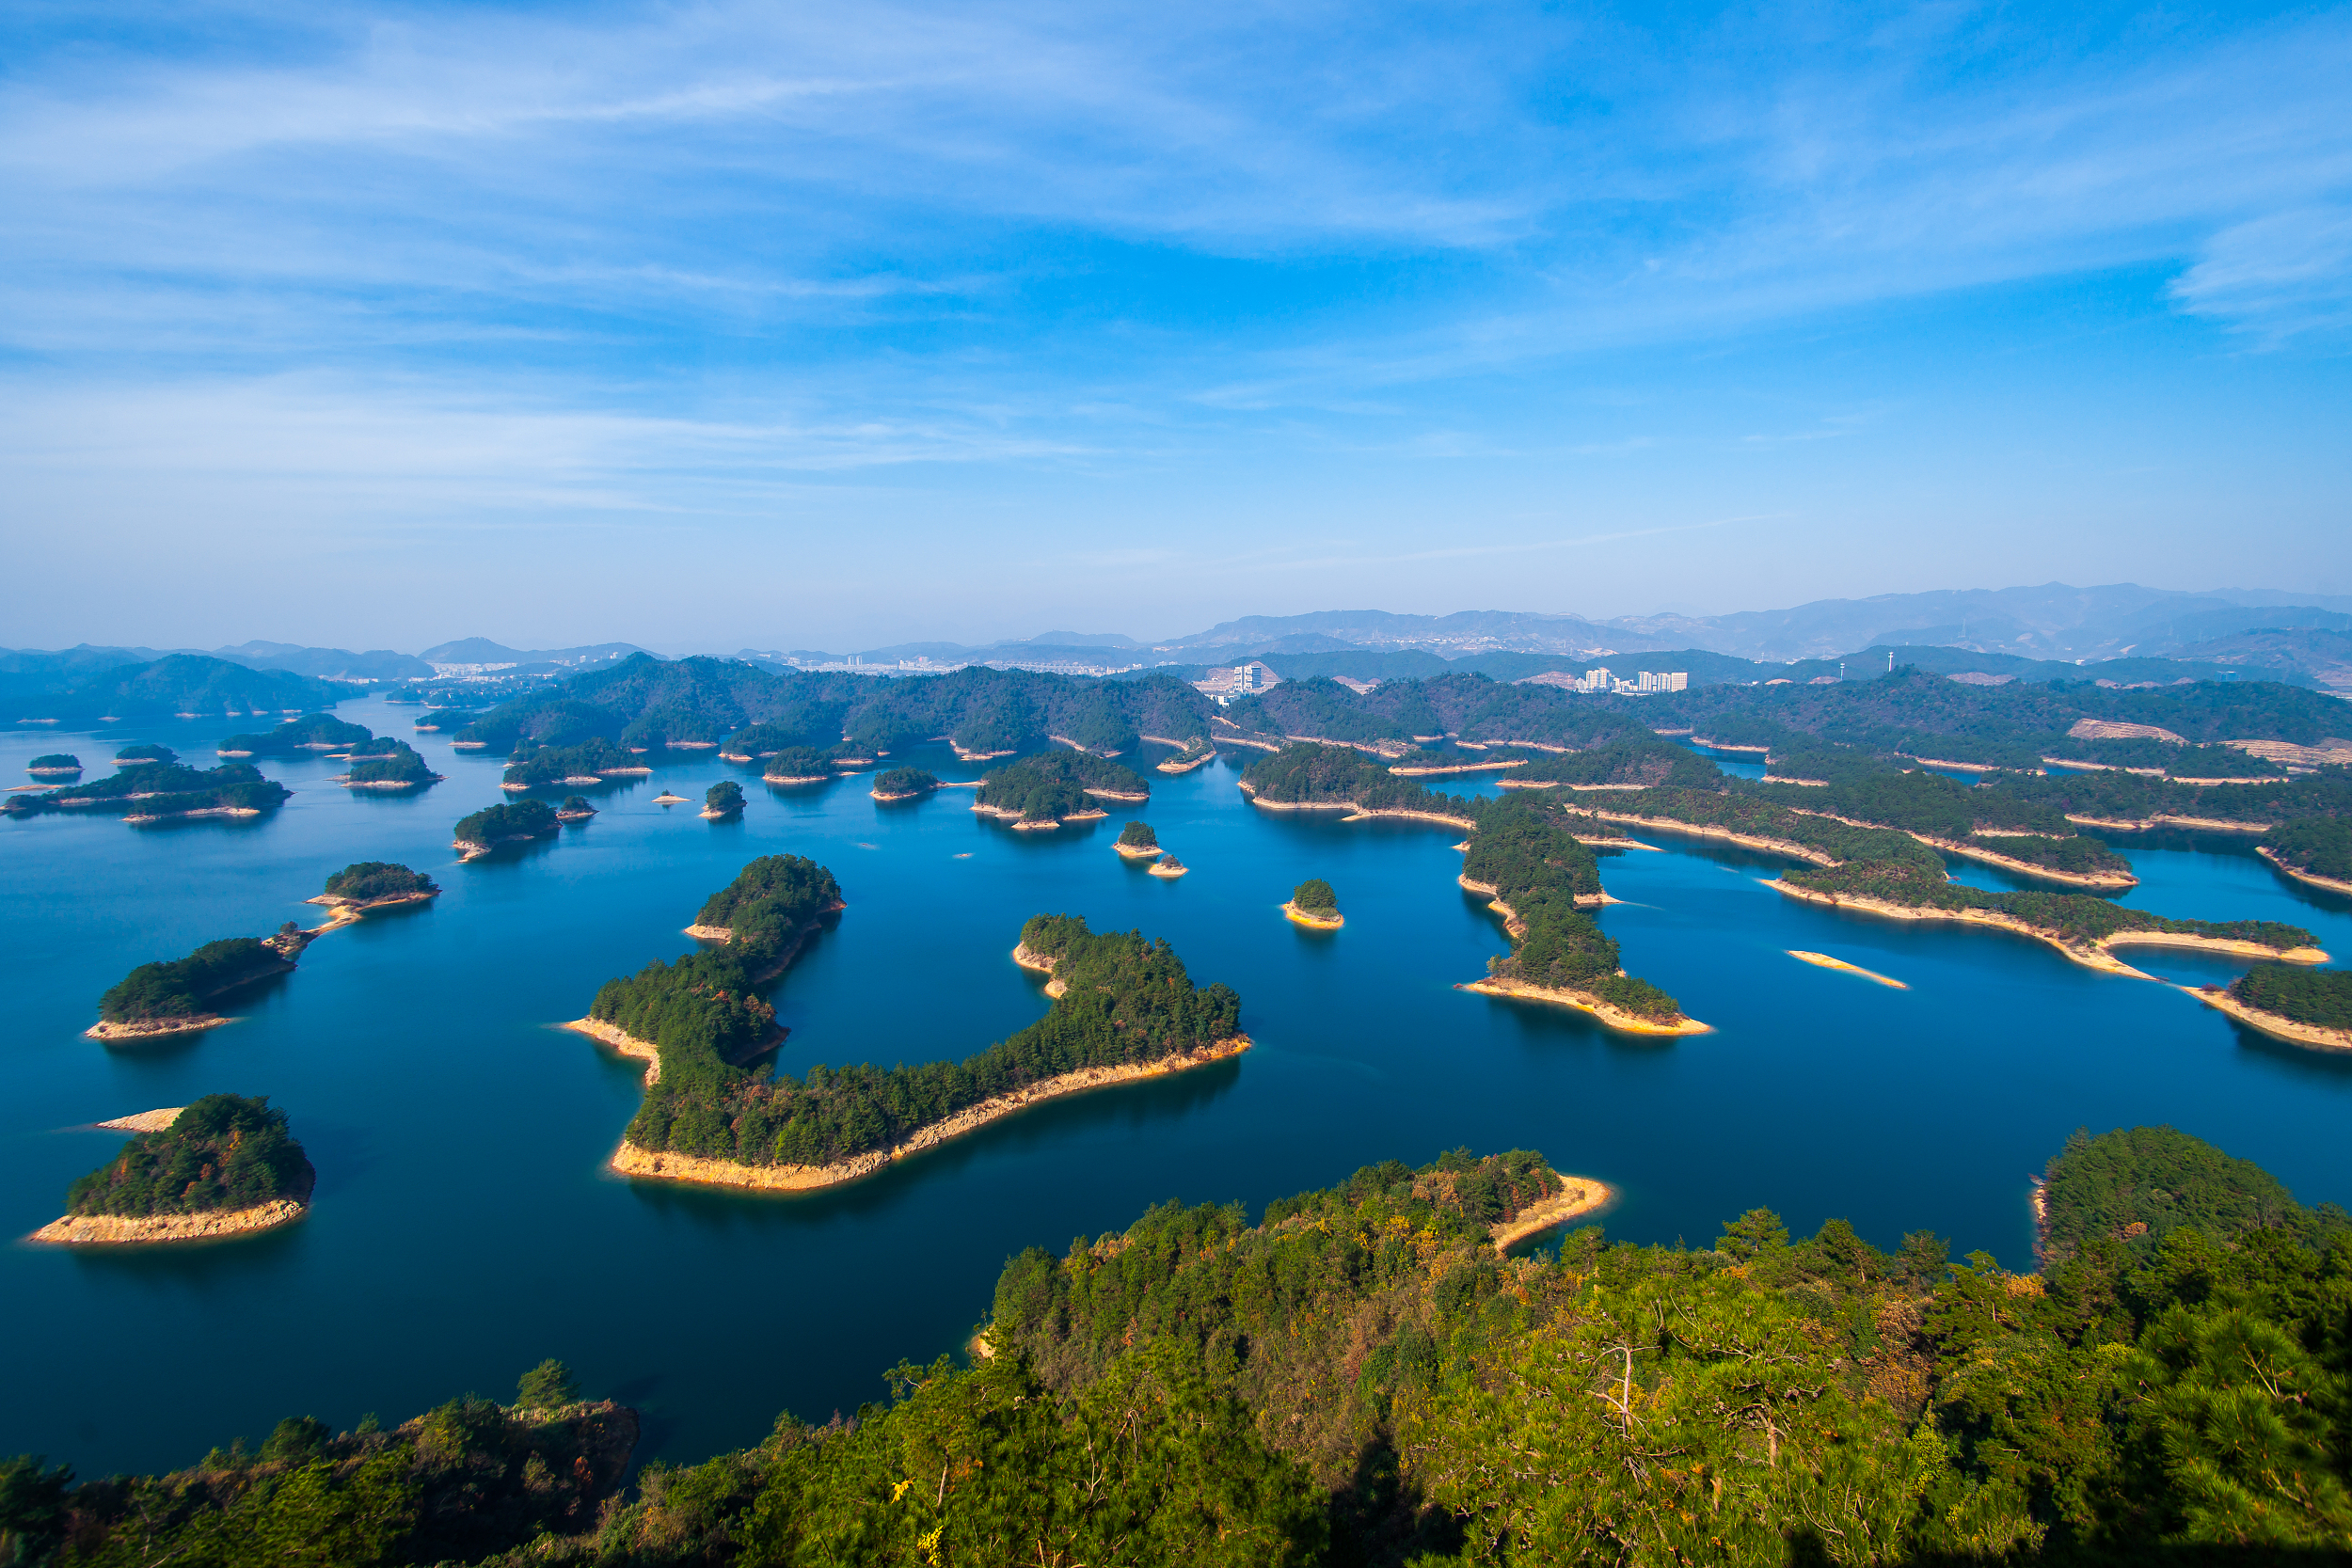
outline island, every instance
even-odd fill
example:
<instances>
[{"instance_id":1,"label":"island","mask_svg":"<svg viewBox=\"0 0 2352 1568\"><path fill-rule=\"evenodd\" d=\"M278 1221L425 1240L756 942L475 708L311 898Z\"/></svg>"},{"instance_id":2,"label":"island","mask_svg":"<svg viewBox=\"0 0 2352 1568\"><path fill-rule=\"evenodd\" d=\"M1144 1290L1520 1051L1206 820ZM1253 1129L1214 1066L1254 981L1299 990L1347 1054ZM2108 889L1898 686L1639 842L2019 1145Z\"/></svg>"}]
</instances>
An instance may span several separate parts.
<instances>
[{"instance_id":1,"label":"island","mask_svg":"<svg viewBox=\"0 0 2352 1568\"><path fill-rule=\"evenodd\" d=\"M747 762L768 758L788 749L812 750L810 740L839 734L838 709L830 705L818 705L800 710L806 722L764 721L746 725L728 735L719 747L719 755L727 761Z\"/></svg>"},{"instance_id":2,"label":"island","mask_svg":"<svg viewBox=\"0 0 2352 1568\"><path fill-rule=\"evenodd\" d=\"M106 1164L74 1181L68 1192L65 1215L31 1234L34 1242L73 1245L119 1245L211 1240L273 1228L298 1219L307 1212L316 1175L300 1144L291 1136L287 1114L270 1107L266 1099L214 1093L195 1100L160 1130L138 1132Z\"/></svg>"},{"instance_id":3,"label":"island","mask_svg":"<svg viewBox=\"0 0 2352 1568\"><path fill-rule=\"evenodd\" d=\"M1808 964L1828 970L1855 975L1892 989L1910 990L1908 984L1886 975L1817 951L1787 949L1789 956Z\"/></svg>"},{"instance_id":4,"label":"island","mask_svg":"<svg viewBox=\"0 0 2352 1568\"><path fill-rule=\"evenodd\" d=\"M1345 921L1339 909L1334 892L1327 880L1316 879L1299 884L1289 901L1280 906L1286 917L1297 925L1319 930L1334 930L1343 927Z\"/></svg>"},{"instance_id":5,"label":"island","mask_svg":"<svg viewBox=\"0 0 2352 1568\"><path fill-rule=\"evenodd\" d=\"M2314 971L2273 963L2257 965L2227 988L2202 987L2191 991L2209 1006L2265 1035L2292 1043L2335 1051L2352 1051L2352 972Z\"/></svg>"},{"instance_id":6,"label":"island","mask_svg":"<svg viewBox=\"0 0 2352 1568\"><path fill-rule=\"evenodd\" d=\"M557 821L563 823L583 821L597 815L596 809L582 796L575 794L567 796L556 809L554 815Z\"/></svg>"},{"instance_id":7,"label":"island","mask_svg":"<svg viewBox=\"0 0 2352 1568\"><path fill-rule=\"evenodd\" d=\"M1025 963L1050 972L1058 990L1044 1019L963 1061L891 1068L815 1066L803 1078L767 1075L739 1067L772 1035L772 1011L749 991L775 939L747 939L740 908L727 947L648 968L600 991L581 1032L613 1031L630 1042L618 1048L651 1058L646 1099L610 1163L614 1170L636 1177L778 1191L810 1190L850 1181L1052 1098L1227 1061L1249 1047L1238 1029L1239 998L1223 984L1196 987L1168 944L1132 932L1096 934L1078 917L1040 915L1025 924L1019 938ZM803 878L795 909L809 911L821 887ZM785 930L788 911L770 921L768 931Z\"/></svg>"},{"instance_id":8,"label":"island","mask_svg":"<svg viewBox=\"0 0 2352 1568\"><path fill-rule=\"evenodd\" d=\"M427 902L442 891L430 876L395 863L369 862L352 863L327 878L323 893L307 902L329 907L331 913L328 927L356 921L370 911Z\"/></svg>"},{"instance_id":9,"label":"island","mask_svg":"<svg viewBox=\"0 0 2352 1568\"><path fill-rule=\"evenodd\" d=\"M637 763L630 752L608 740L599 738L570 746L545 746L516 754L504 772L501 787L514 793L551 784L594 784L612 775L647 773L650 769Z\"/></svg>"},{"instance_id":10,"label":"island","mask_svg":"<svg viewBox=\"0 0 2352 1568\"><path fill-rule=\"evenodd\" d=\"M436 733L445 730L453 731L462 729L477 721L481 714L471 710L450 708L446 709L434 709L421 716L415 721L413 728L419 732Z\"/></svg>"},{"instance_id":11,"label":"island","mask_svg":"<svg viewBox=\"0 0 2352 1568\"><path fill-rule=\"evenodd\" d=\"M703 818L715 820L739 816L744 808L745 797L739 784L731 780L724 780L708 786L704 808L699 814Z\"/></svg>"},{"instance_id":12,"label":"island","mask_svg":"<svg viewBox=\"0 0 2352 1568\"><path fill-rule=\"evenodd\" d=\"M1021 759L984 774L975 797L974 812L1010 821L1017 830L1053 830L1067 822L1103 818L1108 813L1093 802L1096 798L1129 803L1147 801L1151 788L1142 776L1117 763L1082 752L1061 750Z\"/></svg>"},{"instance_id":13,"label":"island","mask_svg":"<svg viewBox=\"0 0 2352 1568\"><path fill-rule=\"evenodd\" d=\"M68 753L49 753L35 757L27 766L26 773L35 776L78 775L83 769L77 756Z\"/></svg>"},{"instance_id":14,"label":"island","mask_svg":"<svg viewBox=\"0 0 2352 1568\"><path fill-rule=\"evenodd\" d=\"M1157 840L1155 832L1150 824L1140 819L1134 819L1127 823L1113 847L1116 852L1124 859L1155 859L1165 852Z\"/></svg>"},{"instance_id":15,"label":"island","mask_svg":"<svg viewBox=\"0 0 2352 1568\"><path fill-rule=\"evenodd\" d=\"M661 792L653 798L653 803L668 806L677 804L688 803L687 798L674 793L665 787Z\"/></svg>"},{"instance_id":16,"label":"island","mask_svg":"<svg viewBox=\"0 0 2352 1568\"><path fill-rule=\"evenodd\" d=\"M151 743L126 746L119 749L112 759L118 768L126 768L142 764L172 764L178 762L178 754L172 748Z\"/></svg>"},{"instance_id":17,"label":"island","mask_svg":"<svg viewBox=\"0 0 2352 1568\"><path fill-rule=\"evenodd\" d=\"M834 777L834 760L824 752L806 746L783 747L770 754L767 768L762 771L763 782L772 784L793 785L824 783Z\"/></svg>"},{"instance_id":18,"label":"island","mask_svg":"<svg viewBox=\"0 0 2352 1568\"><path fill-rule=\"evenodd\" d=\"M195 1032L227 1021L202 1007L208 1000L253 981L294 969L304 948L316 933L303 931L289 921L271 938L237 937L207 942L183 958L140 964L101 996L101 1021L84 1033L89 1037L110 1042Z\"/></svg>"},{"instance_id":19,"label":"island","mask_svg":"<svg viewBox=\"0 0 2352 1568\"><path fill-rule=\"evenodd\" d=\"M532 799L488 807L460 819L453 832L453 847L461 851L461 861L471 861L488 854L501 844L535 839L556 831L557 816L545 802Z\"/></svg>"},{"instance_id":20,"label":"island","mask_svg":"<svg viewBox=\"0 0 2352 1568\"><path fill-rule=\"evenodd\" d=\"M896 802L916 799L930 794L941 787L940 781L928 770L912 767L898 767L885 771L878 776L869 793L874 800L884 802Z\"/></svg>"},{"instance_id":21,"label":"island","mask_svg":"<svg viewBox=\"0 0 2352 1568\"><path fill-rule=\"evenodd\" d=\"M141 824L174 818L258 816L291 799L292 791L263 776L248 763L228 763L201 771L170 761L137 762L106 779L68 785L41 795L11 795L1 809L19 814L67 812L120 813L127 823Z\"/></svg>"},{"instance_id":22,"label":"island","mask_svg":"<svg viewBox=\"0 0 2352 1568\"><path fill-rule=\"evenodd\" d=\"M1188 867L1170 852L1164 852L1148 868L1148 874L1160 878L1172 879L1187 875Z\"/></svg>"},{"instance_id":23,"label":"island","mask_svg":"<svg viewBox=\"0 0 2352 1568\"><path fill-rule=\"evenodd\" d=\"M266 734L236 734L219 742L217 755L239 758L260 755L286 755L300 752L333 752L371 741L372 731L324 713L310 713L287 721Z\"/></svg>"},{"instance_id":24,"label":"island","mask_svg":"<svg viewBox=\"0 0 2352 1568\"><path fill-rule=\"evenodd\" d=\"M353 750L351 769L338 781L352 789L405 790L419 788L442 781L443 776L430 770L415 749L393 737L387 736L366 742Z\"/></svg>"}]
</instances>

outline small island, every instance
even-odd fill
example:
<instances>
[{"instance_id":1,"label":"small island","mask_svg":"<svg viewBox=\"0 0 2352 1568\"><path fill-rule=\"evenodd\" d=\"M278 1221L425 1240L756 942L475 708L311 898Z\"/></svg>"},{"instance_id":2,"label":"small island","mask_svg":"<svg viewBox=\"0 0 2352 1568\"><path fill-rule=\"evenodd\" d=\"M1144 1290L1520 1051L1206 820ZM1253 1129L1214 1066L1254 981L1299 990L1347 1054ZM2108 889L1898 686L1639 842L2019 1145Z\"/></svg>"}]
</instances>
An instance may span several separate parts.
<instances>
[{"instance_id":1,"label":"small island","mask_svg":"<svg viewBox=\"0 0 2352 1568\"><path fill-rule=\"evenodd\" d=\"M2264 964L2254 967L2227 988L2201 988L2192 992L2207 1005L2265 1035L2296 1044L2352 1053L2352 972L2300 969L2280 964Z\"/></svg>"},{"instance_id":2,"label":"small island","mask_svg":"<svg viewBox=\"0 0 2352 1568\"><path fill-rule=\"evenodd\" d=\"M414 749L394 737L387 736L365 742L353 749L351 769L337 781L353 789L405 790L423 787L441 781L443 776L430 770Z\"/></svg>"},{"instance_id":3,"label":"small island","mask_svg":"<svg viewBox=\"0 0 2352 1568\"><path fill-rule=\"evenodd\" d=\"M307 901L329 907L332 911L328 927L356 921L371 911L427 902L442 892L431 877L396 863L368 862L350 864L327 878L323 894Z\"/></svg>"},{"instance_id":4,"label":"small island","mask_svg":"<svg viewBox=\"0 0 2352 1568\"><path fill-rule=\"evenodd\" d=\"M556 809L554 815L557 821L563 823L583 821L596 815L596 809L582 796L575 794L566 797Z\"/></svg>"},{"instance_id":5,"label":"small island","mask_svg":"<svg viewBox=\"0 0 2352 1568\"><path fill-rule=\"evenodd\" d=\"M939 780L928 770L912 767L898 767L880 774L869 793L874 800L884 802L904 801L930 794L941 786Z\"/></svg>"},{"instance_id":6,"label":"small island","mask_svg":"<svg viewBox=\"0 0 2352 1568\"><path fill-rule=\"evenodd\" d=\"M771 755L762 776L765 784L788 785L825 783L834 777L834 760L824 752L806 746L792 746L779 749Z\"/></svg>"},{"instance_id":7,"label":"small island","mask_svg":"<svg viewBox=\"0 0 2352 1568\"><path fill-rule=\"evenodd\" d=\"M294 969L302 951L314 935L288 923L272 938L233 937L206 943L183 958L143 963L102 994L100 1022L85 1032L89 1038L113 1041L190 1033L227 1022L203 1008L204 1002L246 983Z\"/></svg>"},{"instance_id":8,"label":"small island","mask_svg":"<svg viewBox=\"0 0 2352 1568\"><path fill-rule=\"evenodd\" d=\"M1115 851L1124 859L1154 859L1166 853L1157 840L1155 832L1149 823L1135 818L1126 824L1114 846Z\"/></svg>"},{"instance_id":9,"label":"small island","mask_svg":"<svg viewBox=\"0 0 2352 1568\"><path fill-rule=\"evenodd\" d=\"M2 808L10 813L41 814L71 811L120 812L125 822L138 824L175 818L258 816L290 799L293 791L264 777L249 764L231 762L202 771L171 761L135 762L107 779L64 786L41 795L12 795Z\"/></svg>"},{"instance_id":10,"label":"small island","mask_svg":"<svg viewBox=\"0 0 2352 1568\"><path fill-rule=\"evenodd\" d=\"M1108 813L1094 803L1094 798L1132 803L1148 800L1150 786L1141 776L1120 765L1082 752L1059 750L1016 761L984 774L976 794L973 811L1010 821L1018 830L1038 831L1057 829L1065 822L1100 819Z\"/></svg>"},{"instance_id":11,"label":"small island","mask_svg":"<svg viewBox=\"0 0 2352 1568\"><path fill-rule=\"evenodd\" d=\"M1148 869L1148 874L1155 877L1171 879L1187 875L1188 867L1170 852L1164 851Z\"/></svg>"},{"instance_id":12,"label":"small island","mask_svg":"<svg viewBox=\"0 0 2352 1568\"><path fill-rule=\"evenodd\" d=\"M1299 884L1290 900L1281 906L1284 915L1295 924L1314 929L1334 930L1343 926L1344 919L1339 909L1334 891L1326 880L1315 879Z\"/></svg>"},{"instance_id":13,"label":"small island","mask_svg":"<svg viewBox=\"0 0 2352 1568\"><path fill-rule=\"evenodd\" d=\"M36 757L27 765L26 773L35 776L68 776L80 774L82 767L77 756L67 753L49 753Z\"/></svg>"},{"instance_id":14,"label":"small island","mask_svg":"<svg viewBox=\"0 0 2352 1568\"><path fill-rule=\"evenodd\" d=\"M108 1164L72 1183L64 1215L32 1234L33 1242L75 1245L118 1245L204 1241L273 1228L302 1217L313 1189L316 1172L290 1131L285 1112L270 1108L265 1099L216 1093L199 1098L179 1112L163 1129L137 1133Z\"/></svg>"},{"instance_id":15,"label":"small island","mask_svg":"<svg viewBox=\"0 0 2352 1568\"><path fill-rule=\"evenodd\" d=\"M370 741L373 734L366 727L342 721L324 713L310 713L288 721L264 734L236 734L220 741L216 754L226 757L242 758L259 755L288 755L299 752L335 752Z\"/></svg>"},{"instance_id":16,"label":"small island","mask_svg":"<svg viewBox=\"0 0 2352 1568\"><path fill-rule=\"evenodd\" d=\"M453 847L461 851L461 861L470 861L488 854L499 845L546 836L557 828L557 816L544 801L526 800L483 809L460 820L453 832Z\"/></svg>"},{"instance_id":17,"label":"small island","mask_svg":"<svg viewBox=\"0 0 2352 1568\"><path fill-rule=\"evenodd\" d=\"M119 749L113 760L117 768L127 768L142 764L174 764L178 762L178 754L173 749L156 744L135 744Z\"/></svg>"},{"instance_id":18,"label":"small island","mask_svg":"<svg viewBox=\"0 0 2352 1568\"><path fill-rule=\"evenodd\" d=\"M739 784L730 779L711 784L706 792L705 806L699 815L706 819L721 819L739 816L745 807L745 797Z\"/></svg>"},{"instance_id":19,"label":"small island","mask_svg":"<svg viewBox=\"0 0 2352 1568\"><path fill-rule=\"evenodd\" d=\"M550 784L592 784L616 774L642 774L650 770L636 762L629 752L599 737L575 746L545 746L516 754L504 772L501 787L513 793Z\"/></svg>"},{"instance_id":20,"label":"small island","mask_svg":"<svg viewBox=\"0 0 2352 1568\"><path fill-rule=\"evenodd\" d=\"M673 793L665 787L661 792L653 798L653 803L666 806L688 803L688 798Z\"/></svg>"}]
</instances>

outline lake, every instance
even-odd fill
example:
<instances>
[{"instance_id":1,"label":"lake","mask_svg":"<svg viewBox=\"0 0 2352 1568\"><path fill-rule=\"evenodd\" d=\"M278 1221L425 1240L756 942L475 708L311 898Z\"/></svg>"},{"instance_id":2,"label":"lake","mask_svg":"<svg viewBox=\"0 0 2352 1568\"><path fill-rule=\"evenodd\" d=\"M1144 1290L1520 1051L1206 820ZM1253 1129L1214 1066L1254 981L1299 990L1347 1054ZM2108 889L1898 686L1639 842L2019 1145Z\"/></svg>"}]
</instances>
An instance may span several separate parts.
<instances>
[{"instance_id":1,"label":"lake","mask_svg":"<svg viewBox=\"0 0 2352 1568\"><path fill-rule=\"evenodd\" d=\"M1264 1201L1340 1180L1365 1163L1527 1147L1622 1193L1601 1223L1616 1238L1702 1243L1748 1207L1773 1207L1800 1233L1840 1215L1883 1247L1921 1227L2029 1268L2028 1181L2074 1129L2168 1122L2266 1165L2308 1202L2352 1200L2352 1061L2267 1041L2168 987L2096 974L2000 931L1885 923L1786 900L1760 884L1782 862L1674 841L1602 858L1628 969L1668 989L1715 1033L1660 1043L1613 1037L1576 1013L1455 991L1505 945L1497 918L1456 887L1453 830L1256 811L1234 788L1241 758L1153 782L1151 804L1050 833L1020 833L969 812L966 793L880 806L866 775L783 789L707 752L655 755L655 775L587 791L602 814L547 841L460 866L448 845L455 818L498 799L501 761L416 736L447 783L408 797L342 790L323 760L260 761L297 793L268 817L135 828L103 816L6 820L6 1052L14 1092L0 1114L0 1204L18 1237L58 1214L65 1187L120 1146L88 1122L221 1091L266 1095L288 1111L320 1174L311 1214L287 1230L223 1244L114 1254L12 1244L0 1253L16 1350L0 1374L0 1452L41 1451L88 1476L176 1466L304 1412L345 1429L372 1410L390 1424L468 1389L508 1399L519 1372L549 1354L647 1418L641 1456L691 1461L763 1437L780 1410L816 1420L884 1396L887 1368L959 1351L1011 1253L1124 1227L1154 1201ZM961 1057L1041 1016L1041 986L1008 957L1027 916L1053 911L1170 940L1197 980L1235 986L1256 1050L1213 1069L1050 1103L834 1192L768 1197L626 1182L601 1167L639 1101L639 1068L553 1024L581 1015L601 981L692 946L680 928L750 858L804 853L836 873L850 907L770 993L789 1031L778 1067ZM301 901L356 860L402 861L442 880L439 900L328 934L208 1035L125 1050L83 1038L100 993L135 963L323 914ZM2125 902L2179 915L2290 920L2352 954L2352 904L2288 883L2237 842L2178 838L2120 845L2143 879ZM0 735L0 780L43 751L75 751L100 778L116 743L159 739L199 764L231 721ZM1348 921L1338 934L1302 931L1277 908L1309 876L1333 883ZM1136 815L1193 869L1161 881L1109 847ZM742 779L752 803L729 823L650 803L665 786L694 800L719 777ZM2231 964L2138 949L2131 962L2186 982L2228 977ZM1787 948L1820 949L1909 982L1902 992L1789 959ZM406 738L420 709L345 702L338 715ZM899 758L957 780L977 771L930 747Z\"/></svg>"}]
</instances>

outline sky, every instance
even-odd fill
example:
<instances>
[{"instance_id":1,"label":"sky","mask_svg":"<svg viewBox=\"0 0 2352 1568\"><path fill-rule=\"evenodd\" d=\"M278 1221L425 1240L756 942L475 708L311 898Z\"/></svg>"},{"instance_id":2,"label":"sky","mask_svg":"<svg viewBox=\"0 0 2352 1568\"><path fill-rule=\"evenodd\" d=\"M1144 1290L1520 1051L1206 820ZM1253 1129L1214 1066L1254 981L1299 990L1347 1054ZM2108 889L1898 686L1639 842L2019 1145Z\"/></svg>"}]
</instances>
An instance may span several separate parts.
<instances>
[{"instance_id":1,"label":"sky","mask_svg":"<svg viewBox=\"0 0 2352 1568\"><path fill-rule=\"evenodd\" d=\"M0 4L0 644L286 642L409 649L477 633L519 646L850 647L1076 629L1167 638L1236 616L1349 608L1712 613L1872 594L2055 580L2352 593L2352 8L1967 5L988 5Z\"/></svg>"}]
</instances>

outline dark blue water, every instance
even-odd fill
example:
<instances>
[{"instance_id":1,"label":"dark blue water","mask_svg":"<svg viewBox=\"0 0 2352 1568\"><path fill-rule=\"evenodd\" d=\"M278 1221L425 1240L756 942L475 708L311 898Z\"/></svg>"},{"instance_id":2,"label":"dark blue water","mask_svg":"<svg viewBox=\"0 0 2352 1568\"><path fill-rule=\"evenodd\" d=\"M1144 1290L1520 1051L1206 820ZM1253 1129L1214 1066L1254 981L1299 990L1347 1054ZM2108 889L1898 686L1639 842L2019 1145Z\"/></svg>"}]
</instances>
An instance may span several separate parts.
<instances>
[{"instance_id":1,"label":"dark blue water","mask_svg":"<svg viewBox=\"0 0 2352 1568\"><path fill-rule=\"evenodd\" d=\"M551 842L460 867L447 847L453 819L498 798L500 763L420 737L450 782L417 797L346 794L323 762L263 763L298 793L270 818L136 829L99 816L0 823L8 953L0 998L12 1093L0 1116L0 1219L19 1236L57 1214L64 1187L119 1145L87 1122L219 1090L267 1094L289 1111L321 1174L312 1214L286 1231L218 1246L118 1254L0 1248L16 1353L0 1372L0 1451L43 1450L88 1474L175 1465L300 1411L346 1427L370 1409L397 1419L466 1388L503 1395L522 1369L550 1354L649 1416L647 1452L689 1459L759 1438L781 1408L817 1418L882 1395L884 1368L953 1349L983 1315L1007 1256L1123 1227L1157 1199L1266 1201L1386 1158L1526 1146L1621 1189L1612 1234L1701 1243L1749 1206L1773 1206L1800 1231L1841 1214L1883 1246L1926 1227L2023 1268L2031 1259L2026 1182L2074 1128L2169 1121L2271 1167L2305 1199L2352 1200L2352 1063L2262 1040L2168 987L2096 974L2001 932L1891 925L1788 902L1761 885L1777 863L1736 852L1623 852L1602 864L1629 968L1670 989L1718 1033L1659 1044L1613 1037L1574 1014L1456 992L1503 944L1493 916L1455 887L1454 831L1253 810L1224 762L1155 784L1145 816L1193 873L1166 883L1110 853L1120 821L1021 835L970 814L959 794L881 808L861 777L787 792L707 754L600 794L603 815ZM1052 1104L834 1193L765 1198L627 1183L600 1168L638 1100L638 1069L548 1024L580 1015L601 980L691 945L678 929L753 855L791 850L834 868L851 906L774 990L790 1035L780 1066L964 1055L1041 1015L1044 999L1007 955L1028 914L1061 910L1171 939L1198 977L1233 983L1259 1049L1222 1068ZM433 906L335 932L194 1042L117 1051L82 1038L99 993L134 963L299 917L327 872L362 858L432 868L450 891ZM2187 844L2129 852L2145 880L2131 901L2180 914L2291 918L2352 952L2352 912L2295 889L2239 847ZM1285 923L1276 906L1309 875L1335 884L1349 925L1322 936ZM693 799L717 777L744 777L753 803L735 824L649 804L664 785ZM0 778L50 749L111 754L91 736L0 736ZM1786 948L1821 949L1911 982L1904 992L1797 963ZM186 724L105 736L199 750L234 724ZM344 717L404 735L417 710L347 703ZM915 755L946 778L971 776L946 755Z\"/></svg>"}]
</instances>

